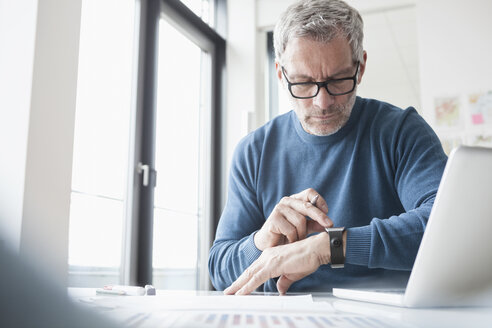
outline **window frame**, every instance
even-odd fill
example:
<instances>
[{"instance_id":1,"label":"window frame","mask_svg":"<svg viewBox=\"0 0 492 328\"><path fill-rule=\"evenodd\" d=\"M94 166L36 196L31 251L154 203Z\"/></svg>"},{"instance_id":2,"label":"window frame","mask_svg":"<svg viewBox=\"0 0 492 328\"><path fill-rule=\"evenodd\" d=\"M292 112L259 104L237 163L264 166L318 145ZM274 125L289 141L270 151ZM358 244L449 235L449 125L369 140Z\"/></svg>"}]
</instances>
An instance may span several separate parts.
<instances>
[{"instance_id":1,"label":"window frame","mask_svg":"<svg viewBox=\"0 0 492 328\"><path fill-rule=\"evenodd\" d=\"M207 166L209 171L208 178L209 194L206 199L208 211L204 214L205 224L198 227L205 230L200 233L199 246L200 250L198 268L199 274L198 289L210 289L207 265L208 252L211 245L224 200L225 191L223 170L224 160L222 137L225 130L223 123L225 104L225 58L226 42L224 38L226 11L226 0L214 0L215 18L215 29L211 27L179 0L140 0L137 11L138 19L138 53L135 74L134 120L129 165L127 196L127 217L124 228L122 270L123 283L141 285L152 283L153 267L153 223L155 168L155 146L157 95L158 34L159 20L163 17L194 42L210 54L212 63L211 108L211 118L209 123L211 159ZM138 170L139 162L150 166L150 182L148 186L142 186L142 177Z\"/></svg>"}]
</instances>

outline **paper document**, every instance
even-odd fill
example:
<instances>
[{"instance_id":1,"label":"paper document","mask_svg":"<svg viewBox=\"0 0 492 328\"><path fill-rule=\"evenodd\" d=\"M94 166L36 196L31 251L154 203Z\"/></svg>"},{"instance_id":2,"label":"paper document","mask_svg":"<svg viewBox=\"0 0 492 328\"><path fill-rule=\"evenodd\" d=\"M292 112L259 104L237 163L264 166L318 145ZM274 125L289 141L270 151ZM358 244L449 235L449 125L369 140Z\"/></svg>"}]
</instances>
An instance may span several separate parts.
<instances>
[{"instance_id":1,"label":"paper document","mask_svg":"<svg viewBox=\"0 0 492 328\"><path fill-rule=\"evenodd\" d=\"M384 327L388 325L376 318L338 312L329 302L314 302L311 295L289 296L260 296L256 295L240 296L202 296L190 294L167 293L162 295L152 296L95 296L79 298L80 302L99 311L121 325L144 328L151 327L193 327L224 328L231 327L292 328L354 327Z\"/></svg>"},{"instance_id":2,"label":"paper document","mask_svg":"<svg viewBox=\"0 0 492 328\"><path fill-rule=\"evenodd\" d=\"M95 306L107 309L139 309L147 311L152 310L162 310L166 311L175 310L234 310L263 311L332 311L332 306L325 302L314 302L311 295L289 296L259 296L255 295L241 296L227 296L223 295L211 296L183 295L173 295L169 295L146 297L93 297L85 299L85 303L89 303Z\"/></svg>"},{"instance_id":3,"label":"paper document","mask_svg":"<svg viewBox=\"0 0 492 328\"><path fill-rule=\"evenodd\" d=\"M408 327L408 325L394 321L393 323L373 317L369 317L357 315L334 313L324 315L313 313L293 313L277 312L269 313L247 312L232 312L179 311L167 313L139 313L132 316L128 316L125 321L117 321L132 327L169 327L182 328L186 327L201 328L229 328L246 327L250 328L254 327L269 328L305 328L352 327L364 328L385 327Z\"/></svg>"}]
</instances>

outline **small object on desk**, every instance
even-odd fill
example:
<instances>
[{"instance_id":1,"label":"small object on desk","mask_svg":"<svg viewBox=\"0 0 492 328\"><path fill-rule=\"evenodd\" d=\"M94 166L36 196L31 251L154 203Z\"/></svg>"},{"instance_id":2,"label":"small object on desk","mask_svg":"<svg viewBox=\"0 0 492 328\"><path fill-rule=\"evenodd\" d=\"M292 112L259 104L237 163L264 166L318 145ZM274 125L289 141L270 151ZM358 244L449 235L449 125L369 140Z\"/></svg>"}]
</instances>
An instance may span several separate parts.
<instances>
[{"instance_id":1,"label":"small object on desk","mask_svg":"<svg viewBox=\"0 0 492 328\"><path fill-rule=\"evenodd\" d=\"M96 294L101 294L112 295L121 296L126 295L126 292L119 290L106 289L102 288L98 288L97 290L96 288Z\"/></svg>"},{"instance_id":2,"label":"small object on desk","mask_svg":"<svg viewBox=\"0 0 492 328\"><path fill-rule=\"evenodd\" d=\"M146 295L156 295L156 291L154 287L151 285L145 285L145 289Z\"/></svg>"},{"instance_id":3,"label":"small object on desk","mask_svg":"<svg viewBox=\"0 0 492 328\"><path fill-rule=\"evenodd\" d=\"M96 294L101 294L122 295L137 296L141 296L145 295L146 291L143 287L137 286L112 285L107 285L102 288L103 289L100 288L96 290Z\"/></svg>"}]
</instances>

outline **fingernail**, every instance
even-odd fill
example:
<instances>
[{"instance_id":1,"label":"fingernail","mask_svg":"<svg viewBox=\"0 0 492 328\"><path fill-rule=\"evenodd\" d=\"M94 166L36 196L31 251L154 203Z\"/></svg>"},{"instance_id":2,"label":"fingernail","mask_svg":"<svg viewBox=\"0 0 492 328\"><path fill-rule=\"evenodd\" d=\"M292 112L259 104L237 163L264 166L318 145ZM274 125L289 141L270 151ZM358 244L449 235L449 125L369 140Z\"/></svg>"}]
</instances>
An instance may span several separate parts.
<instances>
[{"instance_id":1,"label":"fingernail","mask_svg":"<svg viewBox=\"0 0 492 328\"><path fill-rule=\"evenodd\" d=\"M325 222L327 225L331 225L332 223L330 219L326 218L325 217Z\"/></svg>"}]
</instances>

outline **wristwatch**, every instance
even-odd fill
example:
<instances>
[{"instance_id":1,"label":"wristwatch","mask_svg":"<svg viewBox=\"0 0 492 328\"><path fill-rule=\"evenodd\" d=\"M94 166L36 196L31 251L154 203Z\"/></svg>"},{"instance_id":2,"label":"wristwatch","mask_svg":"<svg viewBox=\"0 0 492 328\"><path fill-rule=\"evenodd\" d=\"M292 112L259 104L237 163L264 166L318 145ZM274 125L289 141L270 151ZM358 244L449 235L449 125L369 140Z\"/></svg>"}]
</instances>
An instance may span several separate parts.
<instances>
[{"instance_id":1,"label":"wristwatch","mask_svg":"<svg viewBox=\"0 0 492 328\"><path fill-rule=\"evenodd\" d=\"M336 228L325 228L325 229L329 236L330 240L331 264L331 268L344 268L345 257L343 251L343 233L345 229L344 227L338 227Z\"/></svg>"}]
</instances>

